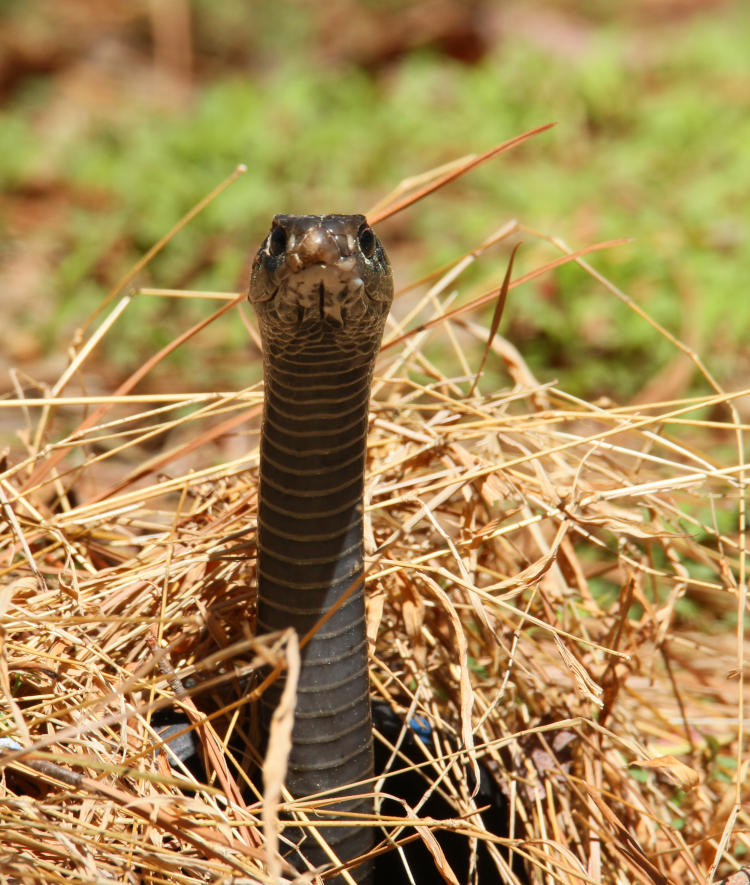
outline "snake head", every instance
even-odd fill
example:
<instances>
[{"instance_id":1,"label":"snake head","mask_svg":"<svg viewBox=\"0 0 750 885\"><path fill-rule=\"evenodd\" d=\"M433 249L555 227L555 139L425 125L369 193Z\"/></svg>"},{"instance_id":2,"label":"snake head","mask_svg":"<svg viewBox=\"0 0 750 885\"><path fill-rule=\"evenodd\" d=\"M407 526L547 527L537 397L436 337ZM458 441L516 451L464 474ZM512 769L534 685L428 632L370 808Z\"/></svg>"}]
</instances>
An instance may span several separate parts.
<instances>
[{"instance_id":1,"label":"snake head","mask_svg":"<svg viewBox=\"0 0 750 885\"><path fill-rule=\"evenodd\" d=\"M376 331L379 339L393 296L393 285L389 262L382 246L363 215L282 215L275 216L270 231L254 259L248 300L255 306L264 338L266 327L276 334L282 331L293 336L297 330L308 336L312 328L324 332L339 329L348 335Z\"/></svg>"}]
</instances>

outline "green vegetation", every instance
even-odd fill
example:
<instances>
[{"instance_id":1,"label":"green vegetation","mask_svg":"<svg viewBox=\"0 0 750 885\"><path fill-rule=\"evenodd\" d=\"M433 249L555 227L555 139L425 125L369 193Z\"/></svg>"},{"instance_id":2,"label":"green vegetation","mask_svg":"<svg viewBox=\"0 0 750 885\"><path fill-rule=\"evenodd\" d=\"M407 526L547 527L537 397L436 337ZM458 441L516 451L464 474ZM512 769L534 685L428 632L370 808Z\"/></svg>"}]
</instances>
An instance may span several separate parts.
<instances>
[{"instance_id":1,"label":"green vegetation","mask_svg":"<svg viewBox=\"0 0 750 885\"><path fill-rule=\"evenodd\" d=\"M0 115L0 181L13 194L44 180L76 195L66 224L54 232L56 259L47 288L55 304L40 317L37 308L19 308L14 321L31 326L49 348L80 322L121 274L239 162L249 171L168 246L139 281L160 286L230 291L242 285L249 255L276 211L354 211L366 208L403 178L554 119L559 126L409 211L391 247L403 283L466 251L511 217L578 248L613 237L634 237L634 243L593 256L593 264L663 324L705 355L712 369L727 383L741 384L749 366L740 349L750 330L750 302L743 293L750 271L747 183L750 179L750 82L747 76L748 7L739 5L718 15L630 30L623 24L590 28L585 48L573 59L514 36L471 67L428 52L407 54L385 74L353 66L324 67L308 57L309 21L298 15L282 37L297 42L260 73L204 78L190 107L172 111L133 103L88 117L86 125L55 140L38 138L38 121L51 101L52 82L43 76L22 88ZM555 378L575 393L630 396L675 355L668 343L579 269L569 266L511 293L502 327L543 379ZM145 299L130 315L130 330L109 356L121 370L138 364L143 353L210 308ZM467 277L467 291L480 292L501 279L508 253L497 250ZM556 255L550 246L526 234L516 269L522 272ZM239 323L225 323L210 347L226 354L245 347L245 334ZM243 382L233 370L220 370L216 353L199 386ZM239 27L229 2L214 29ZM5 238L16 235L5 217Z\"/></svg>"}]
</instances>

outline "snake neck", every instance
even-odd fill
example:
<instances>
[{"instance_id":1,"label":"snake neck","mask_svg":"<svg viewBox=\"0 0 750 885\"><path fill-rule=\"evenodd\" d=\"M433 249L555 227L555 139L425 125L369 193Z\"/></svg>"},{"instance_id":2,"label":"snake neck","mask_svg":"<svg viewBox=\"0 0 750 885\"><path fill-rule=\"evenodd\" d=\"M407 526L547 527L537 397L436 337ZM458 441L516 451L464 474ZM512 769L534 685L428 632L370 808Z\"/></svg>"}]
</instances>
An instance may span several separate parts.
<instances>
[{"instance_id":1,"label":"snake neck","mask_svg":"<svg viewBox=\"0 0 750 885\"><path fill-rule=\"evenodd\" d=\"M267 354L265 400L261 446L258 551L258 629L267 632L293 626L301 639L315 631L301 650L302 660L286 786L296 798L327 790L332 798L369 790L367 786L352 789L348 785L372 776L372 743L363 582L363 484L372 362L355 351L341 351L319 342L289 355ZM342 861L354 858L372 846L371 828L320 827L320 832ZM373 813L372 798L346 799L335 804L333 817L346 817L348 812ZM280 691L278 684L262 698L262 720L266 730ZM304 840L303 855L314 864L329 861L310 837ZM364 882L369 874L364 867L352 871ZM316 631L316 623L333 609L331 617ZM356 589L339 602L356 583Z\"/></svg>"}]
</instances>

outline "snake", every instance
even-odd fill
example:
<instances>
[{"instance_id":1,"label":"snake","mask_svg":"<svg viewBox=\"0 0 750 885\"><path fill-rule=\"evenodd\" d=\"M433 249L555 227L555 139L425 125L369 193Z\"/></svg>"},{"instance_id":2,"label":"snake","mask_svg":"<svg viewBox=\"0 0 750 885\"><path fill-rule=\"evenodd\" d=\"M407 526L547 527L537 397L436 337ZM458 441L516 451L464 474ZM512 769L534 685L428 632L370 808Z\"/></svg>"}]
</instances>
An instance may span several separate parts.
<instances>
[{"instance_id":1,"label":"snake","mask_svg":"<svg viewBox=\"0 0 750 885\"><path fill-rule=\"evenodd\" d=\"M267 633L292 627L303 639L291 741L285 785L294 799L321 794L336 801L326 805L327 816L312 815L319 834L342 864L366 855L375 840L372 826L325 826L325 820L372 816L375 803L366 781L373 776L373 747L364 592L363 498L371 381L393 295L393 278L386 252L364 215L279 215L275 219L253 262L248 296L257 316L263 353L264 403L261 427L257 548L257 630ZM286 858L299 870L330 864L331 858L312 833L301 828L287 828L283 835L296 834L296 850ZM260 699L261 730L266 734L283 685L280 679ZM359 885L372 882L373 863L365 861L349 871ZM317 630L316 626L324 615L330 616Z\"/></svg>"}]
</instances>

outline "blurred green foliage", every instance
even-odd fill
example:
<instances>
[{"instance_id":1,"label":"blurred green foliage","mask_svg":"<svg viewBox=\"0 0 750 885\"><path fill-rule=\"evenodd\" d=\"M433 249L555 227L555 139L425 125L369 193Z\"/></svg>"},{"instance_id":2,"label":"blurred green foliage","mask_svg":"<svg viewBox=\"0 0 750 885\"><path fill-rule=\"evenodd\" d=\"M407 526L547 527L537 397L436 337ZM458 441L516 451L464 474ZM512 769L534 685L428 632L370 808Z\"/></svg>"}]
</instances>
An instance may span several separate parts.
<instances>
[{"instance_id":1,"label":"blurred green foliage","mask_svg":"<svg viewBox=\"0 0 750 885\"><path fill-rule=\"evenodd\" d=\"M750 329L750 299L744 298L744 282L750 275L748 213L750 182L750 78L747 60L748 7L739 4L715 16L697 17L660 38L658 30L640 43L639 31L602 24L590 32L586 47L576 57L544 50L524 38L508 38L476 65L465 65L428 51L410 53L385 71L313 63L306 49L310 25L305 15L287 16L282 30L269 19L263 26L276 62L258 71L204 78L190 107L172 111L133 107L86 122L79 135L52 147L35 138L33 122L50 98L43 77L20 92L0 114L0 182L12 191L51 173L74 188L106 194L106 209L78 207L70 217L49 288L56 300L40 331L52 344L86 315L121 274L239 162L249 171L181 233L149 267L147 279L157 286L233 290L244 282L249 256L275 212L361 211L408 176L469 152L482 150L533 126L556 119L559 126L410 210L391 247L403 283L457 256L512 217L578 247L613 237L634 237L634 243L593 256L592 263L659 321L700 351L722 379L740 384L750 365L744 344ZM577 394L630 396L675 355L670 345L580 269L569 266L511 293L501 331L516 343L542 379L555 378ZM142 299L109 357L124 369L210 308ZM222 371L220 356L245 347L246 335L239 323L224 324L213 367L207 366L200 386L249 380L236 366ZM241 25L241 4L194 3L195 12L208 42ZM496 252L466 276L466 298L501 280L508 252ZM526 234L516 269L521 273L557 255L553 247ZM103 254L110 254L105 273L91 274Z\"/></svg>"}]
</instances>

